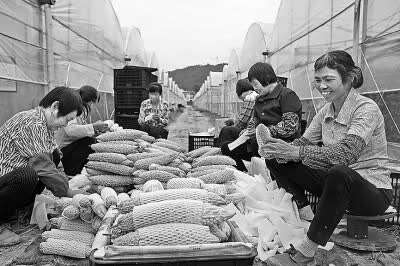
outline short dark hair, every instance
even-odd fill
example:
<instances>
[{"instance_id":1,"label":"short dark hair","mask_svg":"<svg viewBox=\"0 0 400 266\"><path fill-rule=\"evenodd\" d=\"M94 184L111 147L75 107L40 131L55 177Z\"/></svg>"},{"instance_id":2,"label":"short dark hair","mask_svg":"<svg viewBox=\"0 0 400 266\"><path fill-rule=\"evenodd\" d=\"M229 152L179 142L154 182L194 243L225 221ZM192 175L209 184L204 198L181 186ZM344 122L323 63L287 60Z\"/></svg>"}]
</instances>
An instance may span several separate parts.
<instances>
[{"instance_id":1,"label":"short dark hair","mask_svg":"<svg viewBox=\"0 0 400 266\"><path fill-rule=\"evenodd\" d=\"M84 85L86 86L82 86L78 91L79 91L79 94L82 100L83 108L85 115L87 115L90 113L91 109L89 102L97 102L100 100L100 96L98 92L94 87L88 85Z\"/></svg>"},{"instance_id":2,"label":"short dark hair","mask_svg":"<svg viewBox=\"0 0 400 266\"><path fill-rule=\"evenodd\" d=\"M43 97L39 104L40 107L46 108L50 107L53 103L57 101L59 102L58 111L58 117L66 115L74 111L77 111L77 116L81 115L83 108L82 104L82 100L78 92L72 89L67 87L61 86L62 87L57 87L52 90Z\"/></svg>"},{"instance_id":3,"label":"short dark hair","mask_svg":"<svg viewBox=\"0 0 400 266\"><path fill-rule=\"evenodd\" d=\"M274 70L270 64L258 62L259 63L254 64L249 70L248 75L248 80L251 81L256 78L260 83L264 87L272 83L273 83L277 82L277 78Z\"/></svg>"},{"instance_id":4,"label":"short dark hair","mask_svg":"<svg viewBox=\"0 0 400 266\"><path fill-rule=\"evenodd\" d=\"M241 79L237 82L236 87L236 92L238 97L240 97L244 92L249 91L254 91L254 89L253 87L247 78L243 79Z\"/></svg>"},{"instance_id":5,"label":"short dark hair","mask_svg":"<svg viewBox=\"0 0 400 266\"><path fill-rule=\"evenodd\" d=\"M151 93L158 92L161 96L162 92L162 88L161 84L156 82L153 82L149 84L148 88L148 92Z\"/></svg>"},{"instance_id":6,"label":"short dark hair","mask_svg":"<svg viewBox=\"0 0 400 266\"><path fill-rule=\"evenodd\" d=\"M327 67L331 69L335 69L341 75L342 81L346 82L351 82L352 88L358 88L362 86L363 82L363 75L361 69L357 66L355 64L351 56L346 51L340 50L335 50L327 53L323 55L317 59L314 65L314 72L321 70L323 67Z\"/></svg>"}]
</instances>

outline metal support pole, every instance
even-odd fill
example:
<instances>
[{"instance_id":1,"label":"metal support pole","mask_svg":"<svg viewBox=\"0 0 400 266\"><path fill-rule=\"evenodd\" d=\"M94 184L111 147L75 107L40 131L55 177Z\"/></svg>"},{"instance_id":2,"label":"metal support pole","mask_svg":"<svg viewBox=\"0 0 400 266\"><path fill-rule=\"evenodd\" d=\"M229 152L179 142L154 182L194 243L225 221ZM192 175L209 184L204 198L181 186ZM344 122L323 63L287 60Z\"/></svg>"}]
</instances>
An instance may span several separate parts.
<instances>
[{"instance_id":1,"label":"metal support pole","mask_svg":"<svg viewBox=\"0 0 400 266\"><path fill-rule=\"evenodd\" d=\"M366 41L367 37L368 11L368 0L363 0L363 6L362 19L361 38L361 52L362 50L361 57L365 54L365 52L366 48L364 42ZM359 65L363 71L364 70L365 64L364 65L364 60L361 58L359 64Z\"/></svg>"},{"instance_id":2,"label":"metal support pole","mask_svg":"<svg viewBox=\"0 0 400 266\"><path fill-rule=\"evenodd\" d=\"M227 81L225 80L223 81L222 90L222 116L225 117L226 115L226 91Z\"/></svg>"},{"instance_id":3,"label":"metal support pole","mask_svg":"<svg viewBox=\"0 0 400 266\"><path fill-rule=\"evenodd\" d=\"M271 63L269 61L269 57L270 53L268 49L266 51L262 53L263 57L263 62L266 63Z\"/></svg>"},{"instance_id":4,"label":"metal support pole","mask_svg":"<svg viewBox=\"0 0 400 266\"><path fill-rule=\"evenodd\" d=\"M353 58L355 62L358 62L359 61L358 47L359 43L360 29L360 18L361 4L361 0L355 0L354 11L354 20L353 39Z\"/></svg>"},{"instance_id":5,"label":"metal support pole","mask_svg":"<svg viewBox=\"0 0 400 266\"><path fill-rule=\"evenodd\" d=\"M54 52L52 33L53 33L53 24L52 19L51 8L48 4L44 6L45 18L46 45L47 51L46 57L47 73L47 79L48 85L46 89L45 87L45 94L52 90L53 86L54 86L55 74Z\"/></svg>"},{"instance_id":6,"label":"metal support pole","mask_svg":"<svg viewBox=\"0 0 400 266\"><path fill-rule=\"evenodd\" d=\"M106 118L109 117L109 113L107 112L109 112L108 107L108 101L107 97L108 93L105 92L104 94L105 106L105 116Z\"/></svg>"}]
</instances>

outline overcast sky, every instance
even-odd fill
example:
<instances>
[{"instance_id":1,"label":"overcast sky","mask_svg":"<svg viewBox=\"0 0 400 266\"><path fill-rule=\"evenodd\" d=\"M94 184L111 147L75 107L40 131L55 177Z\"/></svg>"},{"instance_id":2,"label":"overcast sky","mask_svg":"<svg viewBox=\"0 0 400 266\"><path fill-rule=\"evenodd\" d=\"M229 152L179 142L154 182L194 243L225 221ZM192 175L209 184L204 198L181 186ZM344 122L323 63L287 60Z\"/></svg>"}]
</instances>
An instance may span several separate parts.
<instances>
[{"instance_id":1,"label":"overcast sky","mask_svg":"<svg viewBox=\"0 0 400 266\"><path fill-rule=\"evenodd\" d=\"M241 49L248 27L254 22L260 21L266 23L273 23L281 0L113 0L116 11L122 26L135 26L140 28L146 51L156 51L161 69L170 70L196 64L227 62L231 49L236 48Z\"/></svg>"}]
</instances>

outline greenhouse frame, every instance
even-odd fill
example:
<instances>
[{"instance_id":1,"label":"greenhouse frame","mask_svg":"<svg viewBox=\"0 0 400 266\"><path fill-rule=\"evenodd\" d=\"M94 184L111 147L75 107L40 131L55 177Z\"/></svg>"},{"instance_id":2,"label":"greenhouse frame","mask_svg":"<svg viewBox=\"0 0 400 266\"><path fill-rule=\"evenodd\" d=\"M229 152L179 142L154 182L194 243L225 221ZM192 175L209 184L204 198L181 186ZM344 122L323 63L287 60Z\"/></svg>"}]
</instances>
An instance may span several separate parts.
<instances>
[{"instance_id":1,"label":"greenhouse frame","mask_svg":"<svg viewBox=\"0 0 400 266\"><path fill-rule=\"evenodd\" d=\"M247 77L248 66L261 61L266 61L272 64L278 76L287 77L287 86L295 91L299 96L303 104L304 119L309 123L315 114L325 103L322 97L313 86L313 64L319 56L330 50L340 49L347 50L353 57L358 65L362 68L364 76L364 84L360 90L362 94L375 100L378 104L385 118L387 138L391 147L396 147L400 141L399 117L400 109L400 92L400 1L393 0L282 0L277 15L272 32L265 39L265 57L258 51L258 57L247 54L246 63L237 62L238 58L231 55L224 75L222 106L218 114L224 117L233 117L240 107L240 102L235 93L235 86L238 79ZM207 101L208 90L204 89L194 96L194 106L211 106ZM249 46L254 47L263 47L263 43L248 45L249 39L261 39L250 35L255 25L251 25L245 38L242 50ZM247 58L254 58L250 65Z\"/></svg>"},{"instance_id":2,"label":"greenhouse frame","mask_svg":"<svg viewBox=\"0 0 400 266\"><path fill-rule=\"evenodd\" d=\"M0 106L2 110L0 117L1 124L17 112L35 107L47 92L57 86L67 86L76 89L83 85L91 85L101 92L100 102L96 104L90 118L93 121L111 119L114 112L113 85L113 68L122 68L126 63L124 57L131 57L131 65L159 68L159 64L156 54L145 50L140 30L134 26L122 29L111 1L107 0L57 0L55 5L51 6L45 5L41 6L38 0L0 0L0 55ZM171 83L167 83L164 90L169 99L179 101L184 102L183 92ZM159 81L163 84L163 75L159 74Z\"/></svg>"}]
</instances>

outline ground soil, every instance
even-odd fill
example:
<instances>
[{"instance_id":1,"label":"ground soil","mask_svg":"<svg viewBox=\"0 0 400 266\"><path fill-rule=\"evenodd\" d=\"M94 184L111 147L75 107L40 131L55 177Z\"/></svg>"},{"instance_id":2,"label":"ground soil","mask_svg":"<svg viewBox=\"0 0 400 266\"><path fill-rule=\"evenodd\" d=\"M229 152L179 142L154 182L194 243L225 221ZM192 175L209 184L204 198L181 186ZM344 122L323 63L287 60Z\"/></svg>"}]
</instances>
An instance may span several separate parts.
<instances>
[{"instance_id":1,"label":"ground soil","mask_svg":"<svg viewBox=\"0 0 400 266\"><path fill-rule=\"evenodd\" d=\"M10 247L0 248L0 265L60 265L64 266L75 265L89 265L89 260L75 260L57 256L41 255L38 249L40 241L40 235L41 231L35 226L30 225L25 219L25 223L15 222L8 225L21 236L22 240L20 244ZM397 238L398 247L395 251L390 253L356 252L335 246L330 252L318 251L317 256L317 265L400 265L400 225L392 225L382 229L383 230L390 233ZM205 112L201 112L188 107L185 112L173 114L171 118L171 123L169 127L169 135L168 139L175 141L183 147L188 148L188 136L189 132L194 133L205 132L210 128L215 127L216 116ZM280 264L268 263L268 264L255 261L254 265L278 265Z\"/></svg>"}]
</instances>

